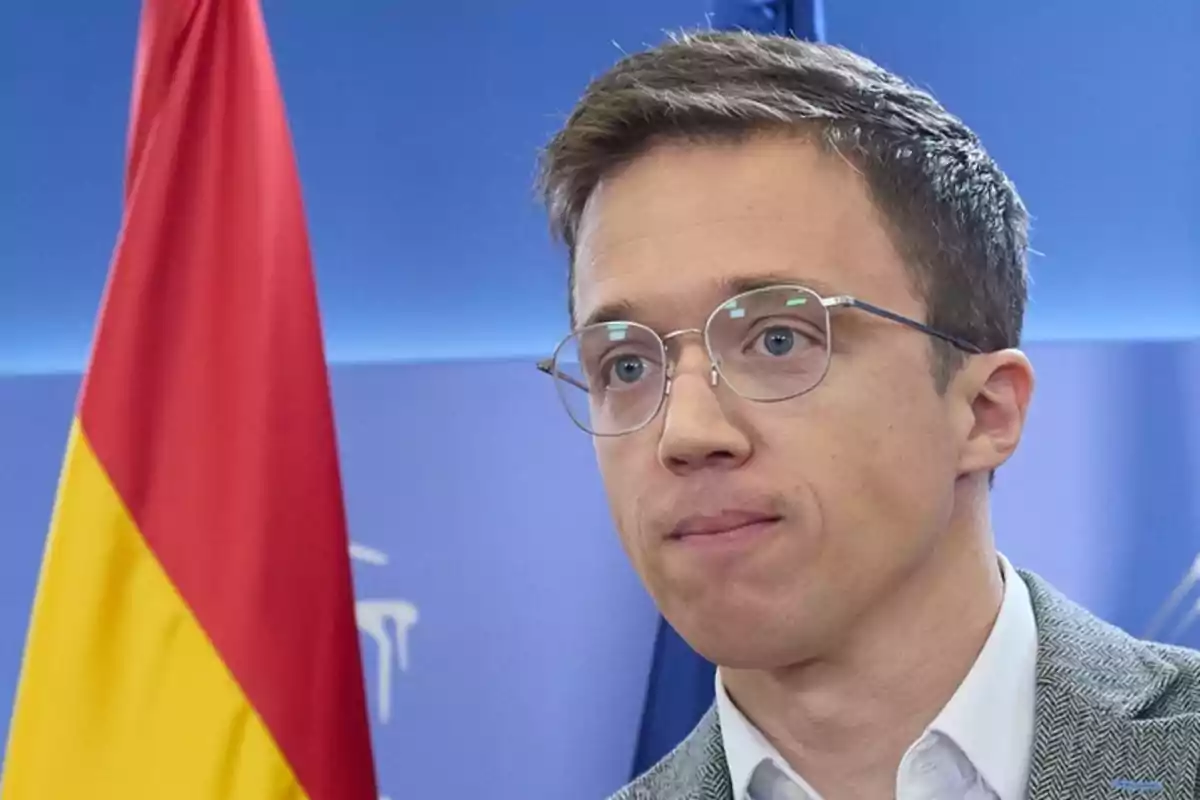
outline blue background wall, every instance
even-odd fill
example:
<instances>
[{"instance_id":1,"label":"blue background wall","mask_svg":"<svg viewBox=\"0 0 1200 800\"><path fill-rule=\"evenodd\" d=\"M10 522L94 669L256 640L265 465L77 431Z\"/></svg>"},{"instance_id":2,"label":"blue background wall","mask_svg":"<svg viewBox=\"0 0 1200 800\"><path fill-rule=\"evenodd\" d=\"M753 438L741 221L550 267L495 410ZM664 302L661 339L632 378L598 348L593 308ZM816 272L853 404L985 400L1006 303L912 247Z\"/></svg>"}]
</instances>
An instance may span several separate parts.
<instances>
[{"instance_id":1,"label":"blue background wall","mask_svg":"<svg viewBox=\"0 0 1200 800\"><path fill-rule=\"evenodd\" d=\"M305 189L331 356L352 536L387 557L385 563L355 562L359 599L399 599L418 607L406 669L395 667L389 722L381 721L376 642L363 638L382 787L394 799L411 796L598 797L627 777L656 617L614 539L586 440L562 416L551 388L524 358L548 351L565 326L564 270L531 191L534 155L587 81L620 53L660 40L664 29L704 24L705 0L550 2L329 3L264 1L291 118ZM1005 552L1118 624L1140 632L1200 546L1200 118L1200 3L1163 0L1135 15L1129 3L1025 0L983 4L826 0L826 34L929 87L978 130L1017 182L1035 216L1035 280L1028 332L1041 381L1025 445L996 485L996 528ZM117 226L137 2L12 0L0 10L0 532L0 709L8 709L67 427Z\"/></svg>"},{"instance_id":2,"label":"blue background wall","mask_svg":"<svg viewBox=\"0 0 1200 800\"><path fill-rule=\"evenodd\" d=\"M331 357L339 361L526 355L550 348L565 325L563 269L531 191L534 153L565 115L586 82L626 50L662 40L662 30L704 24L708 0L610 0L566 3L555 0L442 0L431 2L264 0L292 124L307 201ZM1196 0L1156 0L1141 7L1126 0L1009 0L1001 2L825 0L827 38L860 50L932 90L976 128L1015 180L1035 215L1036 278L1028 332L1035 339L1196 337L1200 330L1200 8ZM133 0L7 0L0 19L0 372L80 369L119 219L124 139L138 4Z\"/></svg>"},{"instance_id":3,"label":"blue background wall","mask_svg":"<svg viewBox=\"0 0 1200 800\"><path fill-rule=\"evenodd\" d=\"M389 557L386 564L355 563L358 601L402 601L418 608L419 618L403 637L409 648L407 669L379 668L379 643L364 635L363 652L381 786L391 797L600 798L627 779L649 666L657 615L617 545L593 465L590 443L560 412L550 382L522 360L414 365L349 365L334 368L334 387L352 539ZM1140 634L1200 547L1200 342L1188 343L1053 343L1029 348L1042 379L1023 448L997 478L994 515L1000 547L1014 562L1038 572L1102 616ZM72 376L21 376L0 382L0 532L0 709L10 708L26 622L77 380ZM381 710L380 679L385 670L394 682L386 720ZM1200 625L1171 639L1200 646ZM1166 625L1168 635L1185 614L1181 608Z\"/></svg>"}]
</instances>

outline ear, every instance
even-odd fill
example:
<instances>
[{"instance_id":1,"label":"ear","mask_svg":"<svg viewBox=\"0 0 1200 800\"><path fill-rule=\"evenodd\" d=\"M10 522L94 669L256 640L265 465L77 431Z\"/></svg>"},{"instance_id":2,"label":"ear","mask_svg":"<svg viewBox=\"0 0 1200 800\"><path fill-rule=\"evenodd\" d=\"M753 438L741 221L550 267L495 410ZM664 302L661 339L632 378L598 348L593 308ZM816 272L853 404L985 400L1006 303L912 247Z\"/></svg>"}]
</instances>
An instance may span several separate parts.
<instances>
[{"instance_id":1,"label":"ear","mask_svg":"<svg viewBox=\"0 0 1200 800\"><path fill-rule=\"evenodd\" d=\"M1033 368L1025 354L1015 348L971 357L954 380L956 392L965 401L964 406L969 409L965 421L968 432L961 447L958 469L960 475L991 472L1008 460L1019 444L1035 382Z\"/></svg>"}]
</instances>

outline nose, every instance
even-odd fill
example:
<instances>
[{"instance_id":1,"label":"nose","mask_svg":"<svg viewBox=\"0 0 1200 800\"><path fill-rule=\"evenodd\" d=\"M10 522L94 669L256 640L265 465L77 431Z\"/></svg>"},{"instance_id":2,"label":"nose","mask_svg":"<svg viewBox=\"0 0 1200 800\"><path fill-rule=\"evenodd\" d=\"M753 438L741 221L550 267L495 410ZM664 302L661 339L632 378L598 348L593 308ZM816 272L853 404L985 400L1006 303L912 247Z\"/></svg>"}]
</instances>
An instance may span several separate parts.
<instances>
[{"instance_id":1,"label":"nose","mask_svg":"<svg viewBox=\"0 0 1200 800\"><path fill-rule=\"evenodd\" d=\"M752 453L751 440L743 430L730 419L717 393L719 389L714 370L703 347L683 347L665 401L663 428L658 449L660 462L674 473L684 475L705 469L733 469L746 462Z\"/></svg>"}]
</instances>

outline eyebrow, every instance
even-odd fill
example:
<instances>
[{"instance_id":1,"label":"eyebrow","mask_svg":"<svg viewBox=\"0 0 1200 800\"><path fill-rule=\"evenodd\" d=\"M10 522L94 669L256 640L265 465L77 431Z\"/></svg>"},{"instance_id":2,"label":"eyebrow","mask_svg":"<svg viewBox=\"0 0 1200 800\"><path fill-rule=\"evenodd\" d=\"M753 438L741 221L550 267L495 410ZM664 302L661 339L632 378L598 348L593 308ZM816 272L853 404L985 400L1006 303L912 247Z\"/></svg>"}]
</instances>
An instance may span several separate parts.
<instances>
[{"instance_id":1,"label":"eyebrow","mask_svg":"<svg viewBox=\"0 0 1200 800\"><path fill-rule=\"evenodd\" d=\"M793 275L767 273L721 279L715 285L717 295L727 298L750 291L779 285L798 286L810 289L825 297L831 297L842 293L819 279L799 278ZM639 321L639 305L627 300L618 300L598 306L583 320L579 327L604 323L628 321Z\"/></svg>"}]
</instances>

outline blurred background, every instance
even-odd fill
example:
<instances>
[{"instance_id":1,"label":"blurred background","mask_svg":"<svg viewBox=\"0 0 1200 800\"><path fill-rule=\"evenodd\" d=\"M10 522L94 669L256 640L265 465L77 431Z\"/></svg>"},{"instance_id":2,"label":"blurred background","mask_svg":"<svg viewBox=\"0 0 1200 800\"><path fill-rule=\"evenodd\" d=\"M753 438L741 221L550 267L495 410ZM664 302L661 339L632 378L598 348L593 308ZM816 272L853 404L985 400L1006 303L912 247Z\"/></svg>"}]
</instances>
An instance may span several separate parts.
<instances>
[{"instance_id":1,"label":"blurred background","mask_svg":"<svg viewBox=\"0 0 1200 800\"><path fill-rule=\"evenodd\" d=\"M701 0L316 2L263 0L299 160L333 378L359 599L379 611L362 638L381 788L393 798L424 795L547 798L602 796L630 777L654 649L657 615L616 545L587 439L560 412L551 382L532 367L566 329L565 258L551 243L532 186L536 155L588 82L624 53L660 42L668 30L726 24L731 4ZM1139 9L1118 0L1011 0L995 2L824 0L820 22L825 39L861 52L929 90L972 126L1016 183L1033 215L1032 298L1025 331L1040 383L1022 450L997 479L995 523L1002 551L1119 626L1141 635L1194 562L1200 543L1200 6L1195 0L1158 0ZM0 733L3 739L63 449L119 220L138 2L8 0L0 9ZM1200 645L1189 615L1200 592L1187 592L1160 626L1159 637Z\"/></svg>"}]
</instances>

